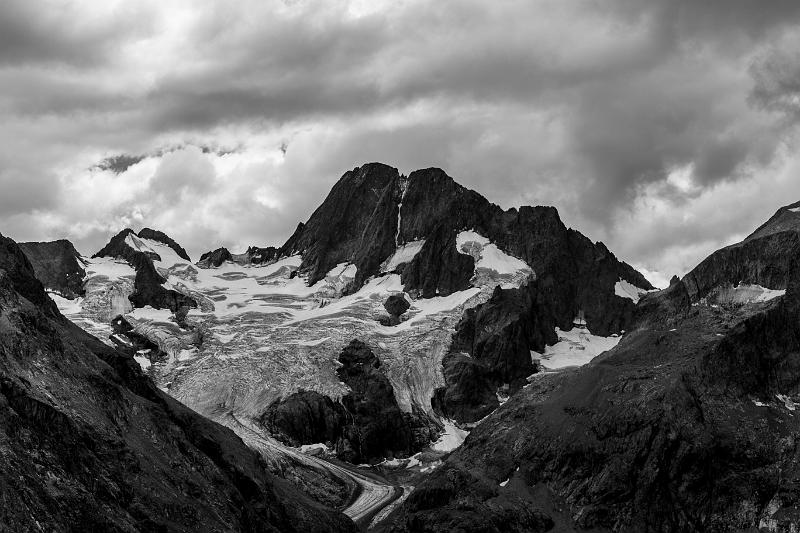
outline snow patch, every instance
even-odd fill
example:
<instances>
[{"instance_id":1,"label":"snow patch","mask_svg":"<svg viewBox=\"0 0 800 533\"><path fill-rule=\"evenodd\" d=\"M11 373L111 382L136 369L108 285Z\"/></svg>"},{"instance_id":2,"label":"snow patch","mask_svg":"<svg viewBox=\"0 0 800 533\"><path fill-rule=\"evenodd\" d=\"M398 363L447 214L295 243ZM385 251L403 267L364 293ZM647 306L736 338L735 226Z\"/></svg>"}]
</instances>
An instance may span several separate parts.
<instances>
[{"instance_id":1,"label":"snow patch","mask_svg":"<svg viewBox=\"0 0 800 533\"><path fill-rule=\"evenodd\" d=\"M642 296L652 291L642 289L621 278L615 285L615 295L623 298L627 298L631 300L636 304L640 300Z\"/></svg>"},{"instance_id":2,"label":"snow patch","mask_svg":"<svg viewBox=\"0 0 800 533\"><path fill-rule=\"evenodd\" d=\"M789 211L797 213L800 212L800 207L794 207L796 208L792 208L788 209Z\"/></svg>"},{"instance_id":3,"label":"snow patch","mask_svg":"<svg viewBox=\"0 0 800 533\"><path fill-rule=\"evenodd\" d=\"M62 314L66 316L80 313L82 309L82 298L77 298L73 300L70 300L54 292L49 292L48 295L54 302Z\"/></svg>"},{"instance_id":4,"label":"snow patch","mask_svg":"<svg viewBox=\"0 0 800 533\"><path fill-rule=\"evenodd\" d=\"M146 357L138 355L134 355L134 360L138 363L142 370L146 372L152 365L151 361Z\"/></svg>"},{"instance_id":5,"label":"snow patch","mask_svg":"<svg viewBox=\"0 0 800 533\"><path fill-rule=\"evenodd\" d=\"M532 269L523 261L502 251L487 238L472 230L460 232L457 236L456 245L459 253L472 256L475 260L476 278L483 272L492 273L502 277L514 276L518 278L525 278L533 273ZM505 280L500 285L504 288L519 287L519 280Z\"/></svg>"},{"instance_id":6,"label":"snow patch","mask_svg":"<svg viewBox=\"0 0 800 533\"><path fill-rule=\"evenodd\" d=\"M777 399L781 401L787 409L791 411L795 411L799 404L793 401L788 395L776 394Z\"/></svg>"},{"instance_id":7,"label":"snow patch","mask_svg":"<svg viewBox=\"0 0 800 533\"><path fill-rule=\"evenodd\" d=\"M127 316L138 320L144 320L152 322L169 322L173 314L171 310L167 309L155 309L150 306L145 306L145 307L133 309Z\"/></svg>"},{"instance_id":8,"label":"snow patch","mask_svg":"<svg viewBox=\"0 0 800 533\"><path fill-rule=\"evenodd\" d=\"M394 272L400 265L410 263L421 250L425 243L424 239L421 240L413 241L397 247L395 253L381 265L380 270L383 273Z\"/></svg>"},{"instance_id":9,"label":"snow patch","mask_svg":"<svg viewBox=\"0 0 800 533\"><path fill-rule=\"evenodd\" d=\"M326 444L322 443L316 443L314 444L301 445L299 449L301 453L307 454L311 452L322 452L327 453L331 451Z\"/></svg>"},{"instance_id":10,"label":"snow patch","mask_svg":"<svg viewBox=\"0 0 800 533\"><path fill-rule=\"evenodd\" d=\"M431 447L433 450L443 452L450 452L461 446L461 445L469 434L469 432L461 429L459 429L452 420L446 419L443 422L445 428L443 433L439 438Z\"/></svg>"},{"instance_id":11,"label":"snow patch","mask_svg":"<svg viewBox=\"0 0 800 533\"><path fill-rule=\"evenodd\" d=\"M128 246L137 251L145 253L154 253L159 256L160 261L154 259L154 264L163 268L170 268L177 264L180 265L190 263L182 258L169 246L161 242L149 239L141 238L130 232L126 237L125 242Z\"/></svg>"},{"instance_id":12,"label":"snow patch","mask_svg":"<svg viewBox=\"0 0 800 533\"><path fill-rule=\"evenodd\" d=\"M135 278L135 271L126 261L113 258L103 257L87 260L87 265L85 269L86 273L85 281L97 276L103 276L111 280L114 280L125 277Z\"/></svg>"},{"instance_id":13,"label":"snow patch","mask_svg":"<svg viewBox=\"0 0 800 533\"><path fill-rule=\"evenodd\" d=\"M508 483L510 480L510 478L504 481L499 483L500 488L501 487L505 487Z\"/></svg>"},{"instance_id":14,"label":"snow patch","mask_svg":"<svg viewBox=\"0 0 800 533\"><path fill-rule=\"evenodd\" d=\"M548 370L553 370L576 366L581 366L589 362L598 355L616 346L620 341L622 337L604 337L591 334L587 329L575 328L569 331L563 331L556 327L559 340L554 346L546 346L543 355L532 351L531 354L534 360L538 359L541 366Z\"/></svg>"}]
</instances>

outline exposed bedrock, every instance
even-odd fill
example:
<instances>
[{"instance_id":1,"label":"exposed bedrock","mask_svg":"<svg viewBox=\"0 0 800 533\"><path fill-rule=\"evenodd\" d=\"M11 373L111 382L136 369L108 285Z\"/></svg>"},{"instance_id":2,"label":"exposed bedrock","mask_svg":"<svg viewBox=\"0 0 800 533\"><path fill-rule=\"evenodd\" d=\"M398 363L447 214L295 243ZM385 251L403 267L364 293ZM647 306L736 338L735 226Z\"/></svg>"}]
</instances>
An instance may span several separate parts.
<instances>
[{"instance_id":1,"label":"exposed bedrock","mask_svg":"<svg viewBox=\"0 0 800 533\"><path fill-rule=\"evenodd\" d=\"M271 404L260 420L270 433L291 445L327 443L334 449L338 457L351 463L378 462L387 457L408 455L428 444L438 431L439 425L422 412L403 413L398 406L391 383L382 370L380 362L366 344L354 339L341 353L338 360L343 364L337 371L340 379L352 390L337 401L313 391L299 391Z\"/></svg>"},{"instance_id":2,"label":"exposed bedrock","mask_svg":"<svg viewBox=\"0 0 800 533\"><path fill-rule=\"evenodd\" d=\"M800 203L781 208L763 225L741 242L718 250L703 261L683 278L692 301L696 301L706 296L717 287L723 285L755 284L771 289L786 289L797 257L800 257L800 210L795 212Z\"/></svg>"},{"instance_id":3,"label":"exposed bedrock","mask_svg":"<svg viewBox=\"0 0 800 533\"><path fill-rule=\"evenodd\" d=\"M221 247L215 250L202 254L197 264L200 268L213 268L218 267L228 261L243 265L256 265L267 264L275 260L278 256L278 249L274 247L259 247L251 246L242 254L231 254L227 248Z\"/></svg>"},{"instance_id":4,"label":"exposed bedrock","mask_svg":"<svg viewBox=\"0 0 800 533\"><path fill-rule=\"evenodd\" d=\"M443 224L435 229L426 240L420 251L411 262L404 266L401 275L401 280L408 292L423 298L431 298L437 296L445 296L458 291L464 290L470 287L475 268L475 260L470 256L459 252L456 245L457 231Z\"/></svg>"},{"instance_id":5,"label":"exposed bedrock","mask_svg":"<svg viewBox=\"0 0 800 533\"><path fill-rule=\"evenodd\" d=\"M232 256L228 249L223 247L221 247L213 251L207 252L201 255L197 265L204 268L217 267L221 266L224 262L232 260Z\"/></svg>"},{"instance_id":6,"label":"exposed bedrock","mask_svg":"<svg viewBox=\"0 0 800 533\"><path fill-rule=\"evenodd\" d=\"M396 316L398 317L407 311L410 307L410 303L404 294L394 294L389 296L384 303L384 307L390 315Z\"/></svg>"},{"instance_id":7,"label":"exposed bedrock","mask_svg":"<svg viewBox=\"0 0 800 533\"><path fill-rule=\"evenodd\" d=\"M538 370L532 365L531 350L542 351L546 345L557 342L555 331L556 321L551 311L549 296L538 280L530 280L528 284L518 289L504 289L497 287L488 301L472 309L467 310L456 328L450 352L443 361L445 386L436 391L434 406L446 417L463 422L474 422L484 417L499 405L496 392L499 387L509 384L509 390L513 393L526 383L526 378Z\"/></svg>"},{"instance_id":8,"label":"exposed bedrock","mask_svg":"<svg viewBox=\"0 0 800 533\"><path fill-rule=\"evenodd\" d=\"M46 289L58 293L66 298L73 299L84 294L83 281L85 275L84 264L79 254L70 241L66 240L59 240L50 242L34 242L18 243L20 247L30 262L38 279L43 283Z\"/></svg>"},{"instance_id":9,"label":"exposed bedrock","mask_svg":"<svg viewBox=\"0 0 800 533\"><path fill-rule=\"evenodd\" d=\"M394 238L397 221L397 207L400 195L398 170L379 163L371 163L347 172L333 187L327 198L314 212L305 224L300 224L295 233L281 248L280 255L287 256L302 252L303 258L301 270L308 273L308 283L312 284L324 278L327 273L340 263L351 262L358 267L358 288L370 273L374 273L385 259L393 253L395 245Z\"/></svg>"},{"instance_id":10,"label":"exposed bedrock","mask_svg":"<svg viewBox=\"0 0 800 533\"><path fill-rule=\"evenodd\" d=\"M163 285L166 281L157 271L151 258L139 251L130 262L136 272L134 283L134 291L129 297L134 307L141 307L150 306L156 309L169 309L175 312L185 308L196 308L197 304L194 299L174 290L165 288Z\"/></svg>"}]
</instances>

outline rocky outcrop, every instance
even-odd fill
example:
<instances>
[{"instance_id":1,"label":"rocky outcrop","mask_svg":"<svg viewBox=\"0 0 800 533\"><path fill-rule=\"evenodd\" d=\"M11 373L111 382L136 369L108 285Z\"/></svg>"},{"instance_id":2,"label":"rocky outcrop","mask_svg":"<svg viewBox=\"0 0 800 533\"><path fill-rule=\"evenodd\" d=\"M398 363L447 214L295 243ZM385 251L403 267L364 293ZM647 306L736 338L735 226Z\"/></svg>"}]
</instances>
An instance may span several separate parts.
<instances>
[{"instance_id":1,"label":"rocky outcrop","mask_svg":"<svg viewBox=\"0 0 800 533\"><path fill-rule=\"evenodd\" d=\"M124 259L130 263L136 256L139 252L130 247L125 241L129 234L136 234L131 228L125 228L111 238L107 244L100 250L92 256L92 258L107 257Z\"/></svg>"},{"instance_id":2,"label":"rocky outcrop","mask_svg":"<svg viewBox=\"0 0 800 533\"><path fill-rule=\"evenodd\" d=\"M556 323L551 311L549 299L537 280L530 280L528 284L519 289L504 289L497 287L488 302L467 310L457 326L450 352L443 361L445 386L437 390L434 400L434 407L445 416L463 422L476 422L498 407L497 390L504 385L512 394L526 383L526 378L538 371L532 362L531 351L543 351L546 344L554 344L557 340L554 330Z\"/></svg>"},{"instance_id":3,"label":"rocky outcrop","mask_svg":"<svg viewBox=\"0 0 800 533\"><path fill-rule=\"evenodd\" d=\"M455 292L467 289L471 286L470 281L474 273L475 265L474 259L470 256L459 252L456 246L456 231L442 224L432 233L413 260L402 269L401 280L408 291L416 296L424 298L431 298L437 296L446 296Z\"/></svg>"},{"instance_id":4,"label":"rocky outcrop","mask_svg":"<svg viewBox=\"0 0 800 533\"><path fill-rule=\"evenodd\" d=\"M197 265L203 268L215 268L220 266L227 261L232 261L232 256L228 249L223 247L220 247L213 251L207 252L201 255Z\"/></svg>"},{"instance_id":5,"label":"rocky outcrop","mask_svg":"<svg viewBox=\"0 0 800 533\"><path fill-rule=\"evenodd\" d=\"M779 209L768 221L740 243L734 244L717 251L703 261L682 279L693 302L703 298L716 288L724 285L755 284L771 289L786 289L797 257L800 251L800 202Z\"/></svg>"},{"instance_id":6,"label":"rocky outcrop","mask_svg":"<svg viewBox=\"0 0 800 533\"><path fill-rule=\"evenodd\" d=\"M391 383L382 371L380 361L364 343L354 339L340 354L339 361L342 365L337 371L339 378L352 390L337 402L316 392L300 391L273 403L259 420L274 435L293 446L327 442L335 451L338 457L351 463L380 462L384 457L404 456L410 454L415 445L421 447L430 442L431 432L427 430L436 423L419 413L413 414L403 413L398 406Z\"/></svg>"},{"instance_id":7,"label":"rocky outcrop","mask_svg":"<svg viewBox=\"0 0 800 533\"><path fill-rule=\"evenodd\" d=\"M266 472L264 462L229 430L203 418L157 389L130 357L103 344L63 318L44 291L24 253L10 239L0 236L0 461L0 493L5 501L0 508L0 523L10 531L319 531L356 531L350 519L312 502L287 483Z\"/></svg>"},{"instance_id":8,"label":"rocky outcrop","mask_svg":"<svg viewBox=\"0 0 800 533\"><path fill-rule=\"evenodd\" d=\"M388 297L384 303L384 307L389 314L393 316L398 317L405 313L410 308L410 304L405 295L406 294L396 294Z\"/></svg>"},{"instance_id":9,"label":"rocky outcrop","mask_svg":"<svg viewBox=\"0 0 800 533\"><path fill-rule=\"evenodd\" d=\"M251 246L242 254L231 254L227 248L222 247L212 251L203 254L197 264L202 268L215 268L220 266L227 261L234 262L241 265L258 265L272 263L278 256L278 249L274 247L259 247Z\"/></svg>"},{"instance_id":10,"label":"rocky outcrop","mask_svg":"<svg viewBox=\"0 0 800 533\"><path fill-rule=\"evenodd\" d=\"M260 265L261 264L267 264L273 262L278 256L278 249L272 246L266 247L261 247L249 246L245 253L248 264Z\"/></svg>"},{"instance_id":11,"label":"rocky outcrop","mask_svg":"<svg viewBox=\"0 0 800 533\"><path fill-rule=\"evenodd\" d=\"M84 263L79 254L70 241L66 240L59 240L48 242L34 242L18 243L20 247L32 265L36 276L45 286L47 290L55 292L68 299L74 299L84 294L83 281L85 276Z\"/></svg>"}]
</instances>

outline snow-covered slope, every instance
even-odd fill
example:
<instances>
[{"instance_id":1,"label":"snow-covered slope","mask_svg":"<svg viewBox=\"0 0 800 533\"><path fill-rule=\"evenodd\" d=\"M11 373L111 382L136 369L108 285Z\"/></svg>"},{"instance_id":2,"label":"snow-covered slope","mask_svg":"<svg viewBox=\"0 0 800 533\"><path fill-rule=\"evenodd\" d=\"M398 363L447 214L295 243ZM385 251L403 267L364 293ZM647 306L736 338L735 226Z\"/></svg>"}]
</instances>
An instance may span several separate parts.
<instances>
[{"instance_id":1,"label":"snow-covered slope","mask_svg":"<svg viewBox=\"0 0 800 533\"><path fill-rule=\"evenodd\" d=\"M382 326L378 319L386 313L382 305L388 296L405 292L400 275L392 273L370 278L359 291L342 296L356 272L356 266L344 263L336 266L324 278L309 286L297 271L303 258L294 255L263 266L242 265L228 261L216 268L200 268L177 256L168 245L129 234L125 243L136 251L159 255L152 263L166 280L165 287L193 296L200 306L187 314L188 329L178 327L172 311L123 306L136 272L125 262L108 258L90 259L87 268L86 299L61 304L62 312L102 338L110 333L110 315L123 314L136 331L157 344L167 355L166 359L145 360L139 353L137 359L160 387L195 410L223 423L233 419L249 421L251 426L272 402L300 390L315 391L335 399L349 392L336 375L336 354L355 337L365 342L374 350L393 386L399 406L407 412L417 409L431 413L431 399L435 390L443 384L441 359L449 347L454 327L465 309L486 301L496 285L517 286L533 273L527 265L498 251L496 246L481 238L479 244L465 237L459 248L470 246L477 257L473 287L444 296L413 300L400 325ZM408 245L400 245L394 258L409 258Z\"/></svg>"}]
</instances>

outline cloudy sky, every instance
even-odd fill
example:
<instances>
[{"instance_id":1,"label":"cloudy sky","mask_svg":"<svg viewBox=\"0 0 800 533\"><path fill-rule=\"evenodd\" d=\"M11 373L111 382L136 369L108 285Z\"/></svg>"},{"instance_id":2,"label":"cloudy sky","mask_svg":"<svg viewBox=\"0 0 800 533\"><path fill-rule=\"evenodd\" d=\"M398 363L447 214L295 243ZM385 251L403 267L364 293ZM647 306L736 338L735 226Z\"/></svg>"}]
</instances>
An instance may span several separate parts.
<instances>
[{"instance_id":1,"label":"cloudy sky","mask_svg":"<svg viewBox=\"0 0 800 533\"><path fill-rule=\"evenodd\" d=\"M796 138L800 104L800 3L795 0L491 0L221 1L142 0L136 1L3 0L0 4L0 232L19 240L71 239L82 253L92 254L123 226L162 228L195 255L223 244L239 251L249 244L280 244L310 213L344 171L369 161L382 161L406 172L435 165L503 207L531 204L557 205L565 223L606 244L620 257L650 274L657 284L674 273L683 274L714 249L742 238L781 206L800 199L800 166Z\"/></svg>"}]
</instances>

